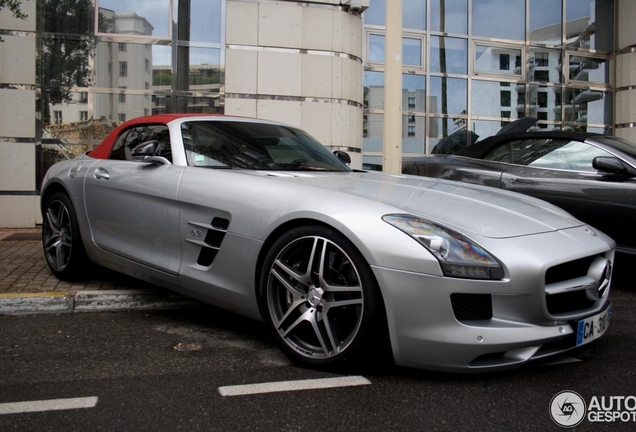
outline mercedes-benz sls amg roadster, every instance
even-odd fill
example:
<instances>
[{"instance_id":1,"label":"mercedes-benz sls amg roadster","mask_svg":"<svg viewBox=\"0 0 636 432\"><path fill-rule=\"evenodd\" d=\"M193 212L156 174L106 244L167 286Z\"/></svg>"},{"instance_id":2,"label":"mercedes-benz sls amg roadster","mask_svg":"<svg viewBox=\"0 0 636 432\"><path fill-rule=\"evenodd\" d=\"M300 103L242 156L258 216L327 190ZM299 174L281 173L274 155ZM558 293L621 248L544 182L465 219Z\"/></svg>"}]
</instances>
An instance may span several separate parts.
<instances>
[{"instance_id":1,"label":"mercedes-benz sls amg roadster","mask_svg":"<svg viewBox=\"0 0 636 432\"><path fill-rule=\"evenodd\" d=\"M53 165L45 177L41 193L44 253L52 272L61 279L76 279L92 262L267 323L282 350L295 362L312 367L331 367L347 362L371 360L381 346L389 346L394 361L399 365L445 371L489 371L512 368L586 344L601 336L609 326L609 290L615 243L604 234L545 201L507 191L437 179L353 170L348 166L349 154L331 151L300 129L274 122L236 117L176 114L142 117L122 124L91 152Z\"/></svg>"}]
</instances>

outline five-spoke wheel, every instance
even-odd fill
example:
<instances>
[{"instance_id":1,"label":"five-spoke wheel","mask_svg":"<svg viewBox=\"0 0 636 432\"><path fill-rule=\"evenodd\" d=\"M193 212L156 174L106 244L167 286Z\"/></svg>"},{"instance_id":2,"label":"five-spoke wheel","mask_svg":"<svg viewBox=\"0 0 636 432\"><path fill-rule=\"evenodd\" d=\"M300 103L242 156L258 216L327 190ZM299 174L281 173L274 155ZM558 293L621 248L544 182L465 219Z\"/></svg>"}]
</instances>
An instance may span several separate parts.
<instances>
[{"instance_id":1,"label":"five-spoke wheel","mask_svg":"<svg viewBox=\"0 0 636 432\"><path fill-rule=\"evenodd\" d=\"M357 352L368 338L376 307L376 284L368 265L362 256L348 240L334 230L319 226L294 229L281 236L271 249L265 262L261 287L261 305L266 319L272 327L284 351L295 360L315 366L334 364Z\"/></svg>"},{"instance_id":2,"label":"five-spoke wheel","mask_svg":"<svg viewBox=\"0 0 636 432\"><path fill-rule=\"evenodd\" d=\"M72 280L79 276L88 260L82 244L75 213L68 196L64 193L58 192L51 196L44 207L43 218L42 238L45 256L48 264L53 273L59 278L65 280Z\"/></svg>"}]
</instances>

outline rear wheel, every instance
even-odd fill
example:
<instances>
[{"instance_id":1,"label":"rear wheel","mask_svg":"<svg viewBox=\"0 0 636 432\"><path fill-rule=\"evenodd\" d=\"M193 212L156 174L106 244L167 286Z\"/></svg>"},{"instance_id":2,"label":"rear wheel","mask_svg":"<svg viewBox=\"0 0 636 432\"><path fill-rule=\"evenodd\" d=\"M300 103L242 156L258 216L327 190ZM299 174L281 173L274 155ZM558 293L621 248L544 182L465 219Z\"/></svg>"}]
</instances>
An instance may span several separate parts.
<instances>
[{"instance_id":1,"label":"rear wheel","mask_svg":"<svg viewBox=\"0 0 636 432\"><path fill-rule=\"evenodd\" d=\"M46 203L43 218L42 236L44 252L50 269L60 280L74 280L82 276L89 262L83 245L75 212L68 196L62 192L57 192L50 197Z\"/></svg>"},{"instance_id":2,"label":"rear wheel","mask_svg":"<svg viewBox=\"0 0 636 432\"><path fill-rule=\"evenodd\" d=\"M297 362L312 366L333 366L360 354L363 347L369 346L375 324L379 321L381 300L375 279L368 265L361 254L344 236L332 229L320 226L310 226L290 230L277 240L268 253L261 278L260 302L263 316L270 326L281 348L289 357Z\"/></svg>"}]
</instances>

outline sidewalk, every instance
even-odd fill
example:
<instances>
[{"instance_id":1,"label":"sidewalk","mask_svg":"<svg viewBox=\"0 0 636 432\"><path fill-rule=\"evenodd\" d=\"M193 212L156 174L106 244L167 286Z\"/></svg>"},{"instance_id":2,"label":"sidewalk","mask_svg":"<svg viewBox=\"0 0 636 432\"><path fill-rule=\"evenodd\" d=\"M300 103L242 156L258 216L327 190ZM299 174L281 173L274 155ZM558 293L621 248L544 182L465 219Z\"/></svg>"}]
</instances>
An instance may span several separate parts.
<instances>
[{"instance_id":1,"label":"sidewalk","mask_svg":"<svg viewBox=\"0 0 636 432\"><path fill-rule=\"evenodd\" d=\"M41 229L0 229L0 315L32 314L41 313L61 313L142 309L160 309L195 306L198 302L155 286L106 269L97 269L93 278L72 283L61 281L54 276L49 269L44 256L41 241Z\"/></svg>"}]
</instances>

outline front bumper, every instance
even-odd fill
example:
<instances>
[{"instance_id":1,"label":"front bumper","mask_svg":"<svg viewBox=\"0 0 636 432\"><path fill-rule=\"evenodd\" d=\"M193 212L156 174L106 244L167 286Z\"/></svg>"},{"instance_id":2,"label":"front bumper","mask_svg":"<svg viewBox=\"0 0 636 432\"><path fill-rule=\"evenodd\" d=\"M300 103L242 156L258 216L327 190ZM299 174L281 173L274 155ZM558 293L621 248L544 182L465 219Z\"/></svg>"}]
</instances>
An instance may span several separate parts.
<instances>
[{"instance_id":1,"label":"front bumper","mask_svg":"<svg viewBox=\"0 0 636 432\"><path fill-rule=\"evenodd\" d=\"M507 276L502 280L475 280L451 278L374 266L373 270L383 295L395 362L400 365L426 369L459 372L497 371L518 367L531 360L543 358L576 348L577 325L580 320L599 314L611 307L608 288L598 292L598 296L587 299L590 278L579 273L588 271L588 263L606 260L610 269L614 254L610 244L592 241L592 247L585 248L582 243L573 243L573 250L554 250L544 247L552 241L538 243L529 237L506 240L515 245L514 254L508 254L505 263ZM565 274L572 270L572 278L551 284L553 269L563 270L565 262ZM565 305L574 292L584 298L569 310ZM569 292L554 294L553 286L566 286ZM541 234L544 240L554 240L558 233ZM579 281L588 290L573 291ZM553 302L557 296L564 296L565 301ZM570 263L583 263L577 268ZM570 231L569 236L577 237Z\"/></svg>"}]
</instances>

